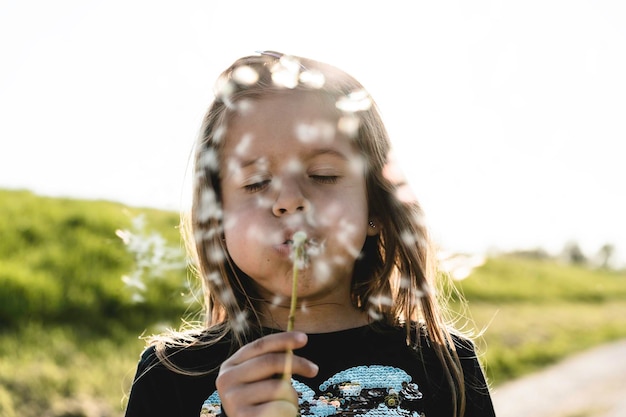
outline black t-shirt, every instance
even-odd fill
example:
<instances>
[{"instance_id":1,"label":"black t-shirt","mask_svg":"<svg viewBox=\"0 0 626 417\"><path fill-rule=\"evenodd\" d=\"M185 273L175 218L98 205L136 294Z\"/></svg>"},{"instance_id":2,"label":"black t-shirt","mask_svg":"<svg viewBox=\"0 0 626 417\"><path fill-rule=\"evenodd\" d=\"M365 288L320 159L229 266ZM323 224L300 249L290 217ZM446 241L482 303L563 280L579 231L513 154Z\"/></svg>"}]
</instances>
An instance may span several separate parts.
<instances>
[{"instance_id":1,"label":"black t-shirt","mask_svg":"<svg viewBox=\"0 0 626 417\"><path fill-rule=\"evenodd\" d=\"M423 338L419 350L406 346L404 328L382 328L378 326L365 326L336 332L309 334L307 346L295 351L297 355L308 358L319 366L318 376L307 379L298 375L293 375L292 382L299 395L301 417L353 416L373 416L452 417L451 394L442 367L427 339ZM167 352L175 364L187 370L198 371L215 370L204 376L188 376L171 371L158 361L153 348L149 348L141 355L125 417L151 416L207 417L220 415L220 400L214 385L218 367L229 356L230 346L227 339L210 346L178 349ZM483 373L471 343L454 337L464 373L467 399L465 417L489 417L495 415Z\"/></svg>"}]
</instances>

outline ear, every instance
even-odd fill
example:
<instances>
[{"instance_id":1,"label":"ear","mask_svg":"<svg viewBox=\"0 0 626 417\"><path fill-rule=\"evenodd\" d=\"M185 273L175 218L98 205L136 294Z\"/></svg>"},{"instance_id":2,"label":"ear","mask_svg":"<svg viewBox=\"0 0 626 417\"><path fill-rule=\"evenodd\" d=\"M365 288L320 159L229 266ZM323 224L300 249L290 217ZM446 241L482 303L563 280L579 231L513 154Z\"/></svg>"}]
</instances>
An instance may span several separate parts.
<instances>
[{"instance_id":1,"label":"ear","mask_svg":"<svg viewBox=\"0 0 626 417\"><path fill-rule=\"evenodd\" d=\"M379 234L380 233L381 225L380 221L375 217L371 217L368 222L367 235L370 236L374 236Z\"/></svg>"}]
</instances>

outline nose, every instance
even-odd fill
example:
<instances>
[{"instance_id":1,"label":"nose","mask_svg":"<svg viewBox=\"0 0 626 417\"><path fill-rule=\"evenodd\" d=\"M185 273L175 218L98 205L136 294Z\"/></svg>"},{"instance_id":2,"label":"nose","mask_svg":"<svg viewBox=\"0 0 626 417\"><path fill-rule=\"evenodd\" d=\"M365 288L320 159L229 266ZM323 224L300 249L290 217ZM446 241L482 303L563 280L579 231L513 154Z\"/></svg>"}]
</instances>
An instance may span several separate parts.
<instances>
[{"instance_id":1,"label":"nose","mask_svg":"<svg viewBox=\"0 0 626 417\"><path fill-rule=\"evenodd\" d=\"M309 202L303 193L299 184L294 180L283 180L277 186L277 195L272 207L272 211L275 216L281 216L287 214L291 214L299 212L304 212L308 210L310 205Z\"/></svg>"}]
</instances>

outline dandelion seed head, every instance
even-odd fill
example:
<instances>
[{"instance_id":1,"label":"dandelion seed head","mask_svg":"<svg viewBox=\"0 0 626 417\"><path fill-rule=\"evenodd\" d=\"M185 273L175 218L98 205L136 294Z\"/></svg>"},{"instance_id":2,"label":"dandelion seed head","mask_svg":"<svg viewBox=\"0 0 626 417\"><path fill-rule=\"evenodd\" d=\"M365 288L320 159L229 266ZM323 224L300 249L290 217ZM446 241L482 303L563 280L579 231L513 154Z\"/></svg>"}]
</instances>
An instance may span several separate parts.
<instances>
[{"instance_id":1,"label":"dandelion seed head","mask_svg":"<svg viewBox=\"0 0 626 417\"><path fill-rule=\"evenodd\" d=\"M355 138L358 134L358 130L360 126L360 118L353 114L349 114L339 118L337 125L338 130L345 135L350 138Z\"/></svg>"},{"instance_id":2,"label":"dandelion seed head","mask_svg":"<svg viewBox=\"0 0 626 417\"><path fill-rule=\"evenodd\" d=\"M259 79L259 75L257 71L251 67L247 65L241 65L234 69L232 73L232 79L238 83L245 86L250 86L256 83Z\"/></svg>"},{"instance_id":3,"label":"dandelion seed head","mask_svg":"<svg viewBox=\"0 0 626 417\"><path fill-rule=\"evenodd\" d=\"M306 242L307 236L306 232L302 231L298 231L296 232L295 232L292 239L293 241L293 245L297 247L301 246Z\"/></svg>"},{"instance_id":4,"label":"dandelion seed head","mask_svg":"<svg viewBox=\"0 0 626 417\"><path fill-rule=\"evenodd\" d=\"M348 94L345 96L340 98L336 103L336 107L340 110L348 113L352 113L360 111L365 111L371 108L372 102L370 97L368 93L364 90L358 90Z\"/></svg>"}]
</instances>

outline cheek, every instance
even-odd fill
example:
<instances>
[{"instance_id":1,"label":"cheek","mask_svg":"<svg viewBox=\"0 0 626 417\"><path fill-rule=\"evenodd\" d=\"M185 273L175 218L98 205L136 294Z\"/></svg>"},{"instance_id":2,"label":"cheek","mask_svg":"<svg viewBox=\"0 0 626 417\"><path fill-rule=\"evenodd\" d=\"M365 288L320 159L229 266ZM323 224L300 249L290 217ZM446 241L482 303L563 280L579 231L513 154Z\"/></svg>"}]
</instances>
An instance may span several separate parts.
<instances>
[{"instance_id":1,"label":"cheek","mask_svg":"<svg viewBox=\"0 0 626 417\"><path fill-rule=\"evenodd\" d=\"M232 257L236 260L261 250L265 247L271 246L272 244L281 243L282 238L281 229L270 229L262 218L254 215L255 211L246 211L237 213L228 212L224 214L224 234L227 248Z\"/></svg>"}]
</instances>

